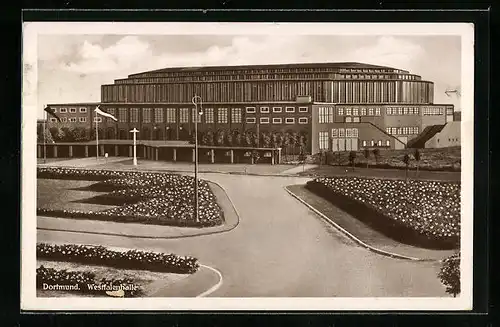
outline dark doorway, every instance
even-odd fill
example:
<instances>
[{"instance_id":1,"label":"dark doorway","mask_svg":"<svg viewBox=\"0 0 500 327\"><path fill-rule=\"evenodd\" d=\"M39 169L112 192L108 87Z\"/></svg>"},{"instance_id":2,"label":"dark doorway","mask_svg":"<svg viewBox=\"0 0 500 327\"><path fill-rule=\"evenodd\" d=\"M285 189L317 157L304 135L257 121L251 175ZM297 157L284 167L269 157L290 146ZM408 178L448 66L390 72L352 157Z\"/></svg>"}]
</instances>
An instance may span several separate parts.
<instances>
[{"instance_id":1,"label":"dark doorway","mask_svg":"<svg viewBox=\"0 0 500 327\"><path fill-rule=\"evenodd\" d=\"M149 140L151 139L151 135L150 130L149 128L143 128L142 133L141 139L144 140Z\"/></svg>"},{"instance_id":2,"label":"dark doorway","mask_svg":"<svg viewBox=\"0 0 500 327\"><path fill-rule=\"evenodd\" d=\"M163 132L161 128L155 128L153 131L153 136L154 140L163 140Z\"/></svg>"},{"instance_id":3,"label":"dark doorway","mask_svg":"<svg viewBox=\"0 0 500 327\"><path fill-rule=\"evenodd\" d=\"M122 129L120 129L119 134L119 139L124 140L128 139L128 134L126 130Z\"/></svg>"},{"instance_id":4,"label":"dark doorway","mask_svg":"<svg viewBox=\"0 0 500 327\"><path fill-rule=\"evenodd\" d=\"M174 135L173 134L173 130L171 128L167 127L166 132L166 140L173 140Z\"/></svg>"},{"instance_id":5,"label":"dark doorway","mask_svg":"<svg viewBox=\"0 0 500 327\"><path fill-rule=\"evenodd\" d=\"M107 132L106 138L109 139L115 139L115 132L114 128L109 128L108 127Z\"/></svg>"}]
</instances>

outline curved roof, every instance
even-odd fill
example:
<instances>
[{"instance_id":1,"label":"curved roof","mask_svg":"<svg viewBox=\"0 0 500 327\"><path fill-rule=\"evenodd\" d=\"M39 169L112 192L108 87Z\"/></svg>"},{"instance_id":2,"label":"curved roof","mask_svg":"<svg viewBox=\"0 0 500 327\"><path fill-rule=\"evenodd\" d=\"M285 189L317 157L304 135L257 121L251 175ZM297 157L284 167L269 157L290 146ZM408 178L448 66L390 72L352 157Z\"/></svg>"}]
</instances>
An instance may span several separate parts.
<instances>
[{"instance_id":1,"label":"curved roof","mask_svg":"<svg viewBox=\"0 0 500 327\"><path fill-rule=\"evenodd\" d=\"M400 70L395 68L356 62L334 62L332 63L305 63L283 64L255 65L222 66L208 66L186 67L174 67L148 71L129 75L129 77L134 77L150 73L173 72L205 71L233 70L256 69L264 69L301 68L344 68L367 69L379 69ZM408 72L403 70L404 72Z\"/></svg>"}]
</instances>

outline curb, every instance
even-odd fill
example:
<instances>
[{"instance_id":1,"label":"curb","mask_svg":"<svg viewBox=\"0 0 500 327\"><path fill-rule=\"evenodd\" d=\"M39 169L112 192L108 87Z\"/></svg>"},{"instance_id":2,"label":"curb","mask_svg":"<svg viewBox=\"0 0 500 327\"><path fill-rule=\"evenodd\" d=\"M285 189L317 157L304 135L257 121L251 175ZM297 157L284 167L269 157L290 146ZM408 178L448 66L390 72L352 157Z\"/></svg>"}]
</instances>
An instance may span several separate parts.
<instances>
[{"instance_id":1,"label":"curb","mask_svg":"<svg viewBox=\"0 0 500 327\"><path fill-rule=\"evenodd\" d=\"M211 294L216 291L221 287L223 283L223 279L222 275L220 271L210 266L204 265L205 264L200 264L201 267L204 267L214 272L218 275L219 279L219 282L207 290L200 294L195 297L205 297Z\"/></svg>"},{"instance_id":2,"label":"curb","mask_svg":"<svg viewBox=\"0 0 500 327\"><path fill-rule=\"evenodd\" d=\"M315 208L296 195L292 192L285 186L284 189L292 196L326 221L354 242L368 250L378 254L393 258L413 261L426 262L440 262L443 260L426 259L407 256L382 250L372 246L364 242L333 221L325 215Z\"/></svg>"},{"instance_id":3,"label":"curb","mask_svg":"<svg viewBox=\"0 0 500 327\"><path fill-rule=\"evenodd\" d=\"M222 187L218 182L208 181L220 187L224 192L229 200L233 209L236 214L236 224L227 229L220 230L207 232L196 234L189 235L169 236L144 236L125 234L97 232L70 230L51 228L47 228L37 227L37 230L53 231L60 232L74 233L87 234L109 236L123 237L127 237L137 239L182 239L192 237L208 236L232 231L239 225L240 221L240 216L232 200L227 193L224 187ZM52 218L58 218L57 216Z\"/></svg>"}]
</instances>

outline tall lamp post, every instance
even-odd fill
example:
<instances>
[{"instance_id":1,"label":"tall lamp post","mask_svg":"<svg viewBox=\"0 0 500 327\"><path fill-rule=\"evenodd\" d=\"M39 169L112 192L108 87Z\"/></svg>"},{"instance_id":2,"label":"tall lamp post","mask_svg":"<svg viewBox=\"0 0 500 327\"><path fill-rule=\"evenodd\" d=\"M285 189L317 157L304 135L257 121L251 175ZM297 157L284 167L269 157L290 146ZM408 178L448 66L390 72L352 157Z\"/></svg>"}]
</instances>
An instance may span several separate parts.
<instances>
[{"instance_id":1,"label":"tall lamp post","mask_svg":"<svg viewBox=\"0 0 500 327\"><path fill-rule=\"evenodd\" d=\"M136 166L137 166L137 162L136 147L136 135L139 131L134 127L134 129L129 132L133 133L133 165Z\"/></svg>"},{"instance_id":2,"label":"tall lamp post","mask_svg":"<svg viewBox=\"0 0 500 327\"><path fill-rule=\"evenodd\" d=\"M196 222L199 222L199 213L198 206L199 208L198 189L198 136L197 129L198 121L202 114L202 98L195 94L196 95L192 98L192 102L195 107L196 115L194 115L195 119L195 172L194 170L195 178L195 212ZM199 109L197 108L199 104Z\"/></svg>"}]
</instances>

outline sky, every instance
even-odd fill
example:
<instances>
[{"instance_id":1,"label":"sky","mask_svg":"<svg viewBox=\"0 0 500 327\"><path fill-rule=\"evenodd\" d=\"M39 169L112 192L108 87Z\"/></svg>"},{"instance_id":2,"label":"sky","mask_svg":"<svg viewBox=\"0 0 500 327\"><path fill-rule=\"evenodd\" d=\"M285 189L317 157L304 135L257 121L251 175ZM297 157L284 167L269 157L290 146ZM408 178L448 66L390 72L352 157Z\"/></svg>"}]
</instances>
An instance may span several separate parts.
<instances>
[{"instance_id":1,"label":"sky","mask_svg":"<svg viewBox=\"0 0 500 327\"><path fill-rule=\"evenodd\" d=\"M105 84L112 84L115 79L125 78L130 74L169 67L224 65L331 62L346 61L382 65L407 70L435 83L435 103L449 103L455 105L456 110L460 110L460 100L454 95L448 96L444 93L448 89L461 89L461 36L396 36L292 35L82 35L38 35L38 82L37 89L39 106L49 103L100 102L100 85Z\"/></svg>"}]
</instances>

